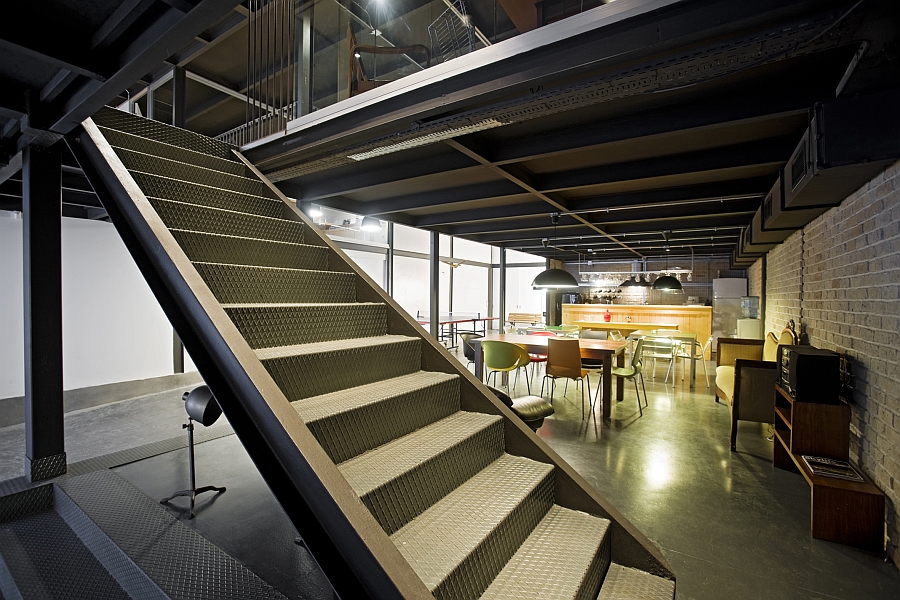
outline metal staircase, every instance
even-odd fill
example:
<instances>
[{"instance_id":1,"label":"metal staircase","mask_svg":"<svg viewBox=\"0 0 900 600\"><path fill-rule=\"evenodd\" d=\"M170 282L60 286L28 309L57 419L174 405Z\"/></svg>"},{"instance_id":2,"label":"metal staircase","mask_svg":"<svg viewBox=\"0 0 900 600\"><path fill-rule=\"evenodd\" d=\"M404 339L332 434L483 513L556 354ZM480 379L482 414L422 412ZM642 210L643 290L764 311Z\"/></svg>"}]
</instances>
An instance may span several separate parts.
<instances>
[{"instance_id":1,"label":"metal staircase","mask_svg":"<svg viewBox=\"0 0 900 600\"><path fill-rule=\"evenodd\" d=\"M252 459L342 598L673 598L675 579L658 550L434 341L246 161L229 146L203 136L104 108L68 142L136 261Z\"/></svg>"}]
</instances>

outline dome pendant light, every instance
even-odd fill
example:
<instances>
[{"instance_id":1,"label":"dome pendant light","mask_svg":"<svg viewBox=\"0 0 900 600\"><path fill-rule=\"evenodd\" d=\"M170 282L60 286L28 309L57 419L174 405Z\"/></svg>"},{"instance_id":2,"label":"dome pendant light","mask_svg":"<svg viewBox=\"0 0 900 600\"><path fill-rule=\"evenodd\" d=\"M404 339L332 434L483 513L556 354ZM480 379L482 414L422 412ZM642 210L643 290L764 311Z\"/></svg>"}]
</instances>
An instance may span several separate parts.
<instances>
[{"instance_id":1,"label":"dome pendant light","mask_svg":"<svg viewBox=\"0 0 900 600\"><path fill-rule=\"evenodd\" d=\"M556 289L578 287L578 282L572 274L562 269L552 268L539 273L532 283L532 289ZM551 213L551 220L554 227L554 240L556 237L556 228L559 218L559 213ZM556 259L556 249L554 246L554 253L553 258Z\"/></svg>"},{"instance_id":2,"label":"dome pendant light","mask_svg":"<svg viewBox=\"0 0 900 600\"><path fill-rule=\"evenodd\" d=\"M672 292L683 290L682 285L678 279L670 275L666 274L657 278L652 285L652 289ZM666 271L668 271L668 254L666 256ZM668 253L668 245L665 247Z\"/></svg>"}]
</instances>

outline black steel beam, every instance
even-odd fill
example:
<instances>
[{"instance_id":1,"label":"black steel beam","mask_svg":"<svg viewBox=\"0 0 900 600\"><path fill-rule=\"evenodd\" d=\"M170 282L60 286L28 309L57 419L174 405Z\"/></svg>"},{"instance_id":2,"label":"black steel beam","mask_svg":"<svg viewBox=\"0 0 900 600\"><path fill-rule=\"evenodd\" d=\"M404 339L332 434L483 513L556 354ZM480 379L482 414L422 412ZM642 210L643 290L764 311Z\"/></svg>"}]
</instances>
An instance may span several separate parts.
<instances>
[{"instance_id":1,"label":"black steel beam","mask_svg":"<svg viewBox=\"0 0 900 600\"><path fill-rule=\"evenodd\" d=\"M327 177L311 176L302 180L301 187L304 200L315 201L329 197L351 193L364 188L391 183L478 166L477 162L468 157L457 152L448 152L440 155L420 160L410 160L403 154L394 155L395 160L376 165L377 159L356 164L353 172L340 173L344 168L334 172L329 172Z\"/></svg>"},{"instance_id":2,"label":"black steel beam","mask_svg":"<svg viewBox=\"0 0 900 600\"><path fill-rule=\"evenodd\" d=\"M173 88L173 97L172 104L173 108L172 115L172 125L179 128L185 128L187 99L186 90L187 78L185 68L177 66L173 68L173 76L172 80Z\"/></svg>"},{"instance_id":3,"label":"black steel beam","mask_svg":"<svg viewBox=\"0 0 900 600\"><path fill-rule=\"evenodd\" d=\"M122 53L116 57L118 67L114 74L104 81L88 81L71 92L62 93L50 110L47 123L40 124L45 128L58 133L67 133L134 82L171 56L173 49L181 49L212 24L226 15L239 4L239 0L203 0L192 10L186 14L175 8L170 8L162 13L155 22L129 43Z\"/></svg>"},{"instance_id":4,"label":"black steel beam","mask_svg":"<svg viewBox=\"0 0 900 600\"><path fill-rule=\"evenodd\" d=\"M795 148L798 140L795 135L758 141L721 148L717 148L668 156L543 175L537 178L537 187L545 192L557 192L610 183L648 179L658 177L754 166L770 165L774 168L784 164Z\"/></svg>"},{"instance_id":5,"label":"black steel beam","mask_svg":"<svg viewBox=\"0 0 900 600\"><path fill-rule=\"evenodd\" d=\"M803 86L800 90L786 90L773 93L721 97L710 103L694 103L609 121L596 123L540 135L501 141L491 145L486 157L495 163L500 164L536 159L638 138L664 135L699 128L714 129L729 128L737 125L784 118L793 115L805 115L812 105L834 91L824 87Z\"/></svg>"},{"instance_id":6,"label":"black steel beam","mask_svg":"<svg viewBox=\"0 0 900 600\"><path fill-rule=\"evenodd\" d=\"M644 190L640 191L569 199L569 206L572 211L603 211L608 208L657 203L674 203L702 199L756 196L762 198L770 189L776 177L758 177L701 184L690 186Z\"/></svg>"},{"instance_id":7,"label":"black steel beam","mask_svg":"<svg viewBox=\"0 0 900 600\"><path fill-rule=\"evenodd\" d=\"M743 214L735 215L715 216L707 218L705 215L694 215L692 224L699 228L734 227L738 226L743 227L749 225L751 217ZM655 227L650 226L646 223L626 223L622 224L613 224L608 226L608 230L612 233L619 234L652 231L654 230L659 231L670 229L674 229L674 227L659 226Z\"/></svg>"},{"instance_id":8,"label":"black steel beam","mask_svg":"<svg viewBox=\"0 0 900 600\"><path fill-rule=\"evenodd\" d=\"M419 193L362 203L365 207L365 214L374 215L384 215L422 208L454 204L460 202L498 198L521 195L525 193L520 187L506 180L497 181L467 185L424 193ZM323 203L330 206L330 200Z\"/></svg>"},{"instance_id":9,"label":"black steel beam","mask_svg":"<svg viewBox=\"0 0 900 600\"><path fill-rule=\"evenodd\" d=\"M436 227L466 223L489 221L500 219L513 219L523 217L534 217L542 215L546 216L550 213L557 212L555 208L542 201L538 202L528 202L517 204L496 206L487 208L470 210L457 210L421 216L415 219L415 226L423 228Z\"/></svg>"},{"instance_id":10,"label":"black steel beam","mask_svg":"<svg viewBox=\"0 0 900 600\"><path fill-rule=\"evenodd\" d=\"M30 481L50 478L67 472L64 440L61 260L61 158L58 148L40 149L27 146L23 152L23 247L25 355L25 477Z\"/></svg>"},{"instance_id":11,"label":"black steel beam","mask_svg":"<svg viewBox=\"0 0 900 600\"><path fill-rule=\"evenodd\" d=\"M759 198L733 200L714 200L700 204L660 206L632 209L591 215L590 221L594 224L603 227L616 223L636 222L653 223L664 220L706 218L735 214L744 214L752 216L760 206Z\"/></svg>"}]
</instances>

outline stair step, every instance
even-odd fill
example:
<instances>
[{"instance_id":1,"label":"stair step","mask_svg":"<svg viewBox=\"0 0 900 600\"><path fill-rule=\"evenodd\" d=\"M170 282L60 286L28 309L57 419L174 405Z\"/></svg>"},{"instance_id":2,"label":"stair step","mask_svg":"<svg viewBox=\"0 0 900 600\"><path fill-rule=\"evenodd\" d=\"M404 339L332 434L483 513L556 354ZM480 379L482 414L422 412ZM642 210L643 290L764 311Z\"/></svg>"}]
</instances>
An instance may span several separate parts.
<instances>
[{"instance_id":1,"label":"stair step","mask_svg":"<svg viewBox=\"0 0 900 600\"><path fill-rule=\"evenodd\" d=\"M104 107L92 116L92 121L97 125L179 147L229 160L234 159L232 146L200 134L110 108Z\"/></svg>"},{"instance_id":2,"label":"stair step","mask_svg":"<svg viewBox=\"0 0 900 600\"><path fill-rule=\"evenodd\" d=\"M175 180L198 184L207 185L238 192L268 197L271 193L267 186L260 180L237 176L156 156L141 153L113 146L114 150L122 162L129 171L136 171L163 176Z\"/></svg>"},{"instance_id":3,"label":"stair step","mask_svg":"<svg viewBox=\"0 0 900 600\"><path fill-rule=\"evenodd\" d=\"M356 285L355 274L338 272L196 262L193 264L215 295L218 301L223 304L324 303L347 303L356 301Z\"/></svg>"},{"instance_id":4,"label":"stair step","mask_svg":"<svg viewBox=\"0 0 900 600\"><path fill-rule=\"evenodd\" d=\"M157 175L133 171L131 175L141 189L145 196L215 208L268 217L280 218L286 207L281 200L249 194L244 194L212 186L207 186L180 181Z\"/></svg>"},{"instance_id":5,"label":"stair step","mask_svg":"<svg viewBox=\"0 0 900 600\"><path fill-rule=\"evenodd\" d=\"M498 600L527 597L537 600L591 600L595 596L610 562L610 551L609 520L554 505L521 546L481 597L484 600Z\"/></svg>"},{"instance_id":6,"label":"stair step","mask_svg":"<svg viewBox=\"0 0 900 600\"><path fill-rule=\"evenodd\" d=\"M503 422L500 416L461 411L340 464L338 468L388 534L393 533L499 457L503 451Z\"/></svg>"},{"instance_id":7,"label":"stair step","mask_svg":"<svg viewBox=\"0 0 900 600\"><path fill-rule=\"evenodd\" d=\"M0 594L6 598L81 600L86 598L123 599L131 598L97 559L60 515L52 511L45 511L0 525Z\"/></svg>"},{"instance_id":8,"label":"stair step","mask_svg":"<svg viewBox=\"0 0 900 600\"><path fill-rule=\"evenodd\" d=\"M380 336L270 348L256 350L256 354L288 399L292 401L333 392L419 371L421 367L421 340L417 338L395 335Z\"/></svg>"},{"instance_id":9,"label":"stair step","mask_svg":"<svg viewBox=\"0 0 900 600\"><path fill-rule=\"evenodd\" d=\"M244 213L149 197L149 201L168 228L250 238L267 241L278 241L299 244L304 242L304 227L302 222L252 215Z\"/></svg>"},{"instance_id":10,"label":"stair step","mask_svg":"<svg viewBox=\"0 0 900 600\"><path fill-rule=\"evenodd\" d=\"M675 582L637 569L626 567L613 563L610 567L596 600L672 600L675 596Z\"/></svg>"},{"instance_id":11,"label":"stair step","mask_svg":"<svg viewBox=\"0 0 900 600\"><path fill-rule=\"evenodd\" d=\"M244 176L248 173L245 165L234 158L226 159L142 137L104 127L100 127L101 132L110 144L110 145L146 154L158 156L239 176Z\"/></svg>"},{"instance_id":12,"label":"stair step","mask_svg":"<svg viewBox=\"0 0 900 600\"><path fill-rule=\"evenodd\" d=\"M516 456L504 454L432 506L391 536L394 543L436 598L443 599L478 598L545 515L553 503L554 484L552 466Z\"/></svg>"},{"instance_id":13,"label":"stair step","mask_svg":"<svg viewBox=\"0 0 900 600\"><path fill-rule=\"evenodd\" d=\"M332 303L296 304L256 304L224 305L223 307L250 346L255 349L285 346L355 338L387 335L387 314L386 305L382 303Z\"/></svg>"},{"instance_id":14,"label":"stair step","mask_svg":"<svg viewBox=\"0 0 900 600\"><path fill-rule=\"evenodd\" d=\"M328 270L328 251L325 247L219 234L205 233L172 228L171 232L190 260L194 262L219 262L231 264L313 270Z\"/></svg>"},{"instance_id":15,"label":"stair step","mask_svg":"<svg viewBox=\"0 0 900 600\"><path fill-rule=\"evenodd\" d=\"M334 462L340 463L459 411L459 376L436 372L419 371L408 375L398 377L293 402L292 404Z\"/></svg>"}]
</instances>

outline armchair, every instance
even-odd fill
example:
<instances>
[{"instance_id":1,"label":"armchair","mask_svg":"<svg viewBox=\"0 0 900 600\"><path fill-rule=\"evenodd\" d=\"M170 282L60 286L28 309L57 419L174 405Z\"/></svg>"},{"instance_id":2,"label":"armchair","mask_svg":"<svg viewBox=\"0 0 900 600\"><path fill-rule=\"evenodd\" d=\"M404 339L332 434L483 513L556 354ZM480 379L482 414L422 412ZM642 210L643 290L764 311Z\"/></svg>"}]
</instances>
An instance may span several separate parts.
<instances>
[{"instance_id":1,"label":"armchair","mask_svg":"<svg viewBox=\"0 0 900 600\"><path fill-rule=\"evenodd\" d=\"M717 343L716 392L716 402L720 399L727 401L731 409L731 450L736 451L737 421L742 420L774 424L774 389L777 373L777 346L782 345L792 345L798 343L792 320L778 338L770 331L763 340L732 338L718 338Z\"/></svg>"}]
</instances>

